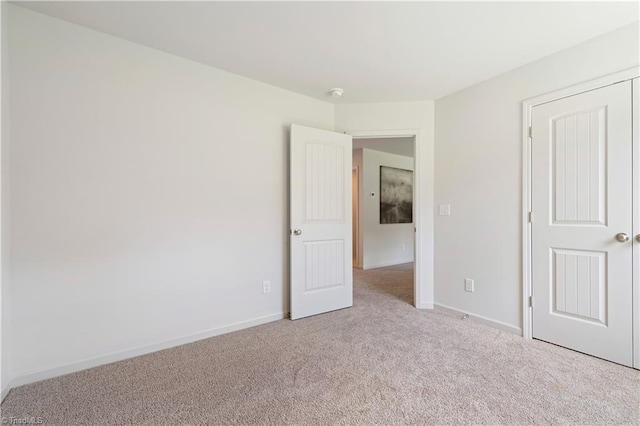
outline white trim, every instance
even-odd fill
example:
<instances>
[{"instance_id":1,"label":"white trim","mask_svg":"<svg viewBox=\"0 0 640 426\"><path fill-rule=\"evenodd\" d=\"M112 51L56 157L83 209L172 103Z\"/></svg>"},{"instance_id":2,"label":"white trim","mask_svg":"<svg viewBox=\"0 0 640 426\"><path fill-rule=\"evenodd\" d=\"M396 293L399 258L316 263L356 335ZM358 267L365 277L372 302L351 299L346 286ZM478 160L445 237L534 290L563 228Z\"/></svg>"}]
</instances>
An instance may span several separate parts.
<instances>
[{"instance_id":1,"label":"white trim","mask_svg":"<svg viewBox=\"0 0 640 426\"><path fill-rule=\"evenodd\" d=\"M522 218L523 246L522 250L523 278L522 305L523 318L522 323L523 337L526 339L532 339L532 309L529 305L529 300L531 293L532 278L531 273L531 225L529 222L529 211L531 211L531 146L529 136L529 131L531 111L531 107L526 100L523 104L523 125L522 129L523 151L523 172L522 183L523 187L522 210Z\"/></svg>"},{"instance_id":2,"label":"white trim","mask_svg":"<svg viewBox=\"0 0 640 426\"><path fill-rule=\"evenodd\" d=\"M532 315L532 310L528 305L529 298L532 294L532 284L531 267L532 263L531 244L531 227L528 221L528 213L531 209L531 174L532 168L529 135L529 127L531 123L531 110L535 106L611 85L638 77L640 73L639 67L629 69L556 91L523 101L522 108L522 134L523 170L522 179L523 185L522 208L522 254L523 268L522 291L522 308L523 312L522 323L523 338L531 339L533 330ZM634 322L640 320L639 312L634 312ZM637 333L634 338L640 339ZM633 289L638 292L640 289Z\"/></svg>"},{"instance_id":3,"label":"white trim","mask_svg":"<svg viewBox=\"0 0 640 426\"><path fill-rule=\"evenodd\" d=\"M356 198L356 208L355 215L357 219L355 225L352 222L352 225L355 229L355 237L353 243L356 249L356 256L354 264L352 266L358 269L363 269L363 262L362 249L360 241L361 223L361 198L360 194L361 190L360 185L360 167L357 165L351 169L356 172L357 191ZM352 191L353 194L353 188Z\"/></svg>"},{"instance_id":4,"label":"white trim","mask_svg":"<svg viewBox=\"0 0 640 426\"><path fill-rule=\"evenodd\" d=\"M420 129L392 129L390 130L349 130L344 132L355 138L405 137L414 137L414 212L416 220L414 220L415 231L414 264L414 307L425 310L424 306L432 306L434 298L433 259L426 259L423 253L433 253L433 220L425 220L421 203L425 192L421 184L422 175L427 172L427 165L422 157L422 137ZM433 210L433 198L424 200L427 207Z\"/></svg>"},{"instance_id":5,"label":"white trim","mask_svg":"<svg viewBox=\"0 0 640 426\"><path fill-rule=\"evenodd\" d=\"M407 138L414 137L422 131L419 129L409 129L399 130L382 130L360 131L346 131L343 133L351 135L353 138L362 139L392 138Z\"/></svg>"},{"instance_id":6,"label":"white trim","mask_svg":"<svg viewBox=\"0 0 640 426\"><path fill-rule=\"evenodd\" d=\"M633 283L632 287L633 331L633 367L640 370L640 245L634 238L640 234L640 198L638 195L640 192L640 79L636 78L632 80L632 91L633 95L632 110L632 116L633 140L632 144L633 156L633 207L634 215L632 220L633 224Z\"/></svg>"},{"instance_id":7,"label":"white trim","mask_svg":"<svg viewBox=\"0 0 640 426\"><path fill-rule=\"evenodd\" d=\"M362 268L363 270L367 270L386 267L391 266L400 265L414 262L414 259L403 259L405 260L400 260L392 262L387 262L379 264L368 265L364 265Z\"/></svg>"},{"instance_id":8,"label":"white trim","mask_svg":"<svg viewBox=\"0 0 640 426\"><path fill-rule=\"evenodd\" d=\"M436 311L440 310L448 313L462 316L469 315L467 319L475 321L501 330L506 332L520 336L522 335L522 329L518 327L496 320L486 317L468 312L463 311L443 304L435 303Z\"/></svg>"},{"instance_id":9,"label":"white trim","mask_svg":"<svg viewBox=\"0 0 640 426\"><path fill-rule=\"evenodd\" d=\"M549 93L525 100L524 103L528 104L531 107L550 102L589 91L594 90L624 81L630 80L639 76L640 74L640 68L636 67L612 74L603 77Z\"/></svg>"},{"instance_id":10,"label":"white trim","mask_svg":"<svg viewBox=\"0 0 640 426\"><path fill-rule=\"evenodd\" d=\"M13 376L6 390L3 390L3 394L13 388L27 384L68 374L151 353L232 332L283 319L288 316L284 313L276 313L212 329L182 337L154 344L117 352L84 360L77 362L43 370L19 373Z\"/></svg>"},{"instance_id":11,"label":"white trim","mask_svg":"<svg viewBox=\"0 0 640 426\"><path fill-rule=\"evenodd\" d=\"M8 80L8 23L8 9L6 0L0 3L0 387L1 391L0 400L1 402L9 391L7 376L9 368L8 358L9 352L7 343L9 334L8 310L4 311L8 306L8 286L3 280L3 276L8 274L3 269L8 248L6 242L7 231L6 226L7 219L2 217L6 207L7 194L2 194L2 188L8 186L4 180L8 174L1 165L8 162L3 157L6 153L8 142L8 116L9 112L8 105Z\"/></svg>"},{"instance_id":12,"label":"white trim","mask_svg":"<svg viewBox=\"0 0 640 426\"><path fill-rule=\"evenodd\" d=\"M12 388L8 385L0 391L0 403L3 402L6 397L9 393L11 389Z\"/></svg>"}]
</instances>

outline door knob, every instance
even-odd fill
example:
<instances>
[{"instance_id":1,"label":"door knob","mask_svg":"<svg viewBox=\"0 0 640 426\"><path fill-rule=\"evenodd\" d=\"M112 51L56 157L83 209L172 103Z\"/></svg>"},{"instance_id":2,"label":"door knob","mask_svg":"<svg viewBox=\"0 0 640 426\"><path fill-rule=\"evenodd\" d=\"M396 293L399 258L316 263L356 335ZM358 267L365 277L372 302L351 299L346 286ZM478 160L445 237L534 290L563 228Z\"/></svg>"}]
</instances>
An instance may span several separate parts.
<instances>
[{"instance_id":1,"label":"door knob","mask_svg":"<svg viewBox=\"0 0 640 426\"><path fill-rule=\"evenodd\" d=\"M303 232L299 229L294 229L293 232L294 235L297 236L301 235L302 233Z\"/></svg>"},{"instance_id":2,"label":"door knob","mask_svg":"<svg viewBox=\"0 0 640 426\"><path fill-rule=\"evenodd\" d=\"M637 235L636 236L636 241L640 242L640 234L639 234Z\"/></svg>"},{"instance_id":3,"label":"door knob","mask_svg":"<svg viewBox=\"0 0 640 426\"><path fill-rule=\"evenodd\" d=\"M630 239L629 236L625 233L617 233L615 237L617 241L625 243L624 242L630 241L628 240Z\"/></svg>"}]
</instances>

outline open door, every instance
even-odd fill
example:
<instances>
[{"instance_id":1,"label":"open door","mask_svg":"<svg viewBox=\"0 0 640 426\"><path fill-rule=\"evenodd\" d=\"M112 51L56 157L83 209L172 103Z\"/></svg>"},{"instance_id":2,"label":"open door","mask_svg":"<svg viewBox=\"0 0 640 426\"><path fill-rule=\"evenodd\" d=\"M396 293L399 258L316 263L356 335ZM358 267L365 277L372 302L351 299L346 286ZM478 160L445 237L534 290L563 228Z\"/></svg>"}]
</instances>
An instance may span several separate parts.
<instances>
[{"instance_id":1,"label":"open door","mask_svg":"<svg viewBox=\"0 0 640 426\"><path fill-rule=\"evenodd\" d=\"M352 136L293 124L291 128L290 155L290 307L291 320L353 306L352 274L351 195Z\"/></svg>"}]
</instances>

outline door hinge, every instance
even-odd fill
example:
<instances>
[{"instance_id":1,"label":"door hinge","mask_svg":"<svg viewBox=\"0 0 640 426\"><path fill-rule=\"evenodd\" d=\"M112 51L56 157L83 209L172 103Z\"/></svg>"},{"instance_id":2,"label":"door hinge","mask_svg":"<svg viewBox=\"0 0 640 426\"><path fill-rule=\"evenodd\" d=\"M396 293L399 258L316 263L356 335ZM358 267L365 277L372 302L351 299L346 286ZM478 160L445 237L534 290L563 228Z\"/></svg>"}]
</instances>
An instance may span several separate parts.
<instances>
[{"instance_id":1,"label":"door hinge","mask_svg":"<svg viewBox=\"0 0 640 426\"><path fill-rule=\"evenodd\" d=\"M531 295L530 297L529 295L528 302L528 306L531 307L532 307L532 302L533 304L532 300L533 300Z\"/></svg>"},{"instance_id":2,"label":"door hinge","mask_svg":"<svg viewBox=\"0 0 640 426\"><path fill-rule=\"evenodd\" d=\"M528 131L529 138L532 139L532 126L529 126Z\"/></svg>"},{"instance_id":3,"label":"door hinge","mask_svg":"<svg viewBox=\"0 0 640 426\"><path fill-rule=\"evenodd\" d=\"M528 222L531 223L532 223L532 212L530 212L532 211L528 212Z\"/></svg>"}]
</instances>

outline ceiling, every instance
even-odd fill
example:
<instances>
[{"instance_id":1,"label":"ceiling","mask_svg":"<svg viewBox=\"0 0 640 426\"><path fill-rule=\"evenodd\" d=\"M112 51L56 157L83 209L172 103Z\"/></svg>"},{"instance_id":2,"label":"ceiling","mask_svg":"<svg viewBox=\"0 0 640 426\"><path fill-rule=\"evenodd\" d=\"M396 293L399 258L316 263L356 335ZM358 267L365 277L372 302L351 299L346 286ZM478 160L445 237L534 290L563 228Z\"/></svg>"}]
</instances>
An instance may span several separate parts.
<instances>
[{"instance_id":1,"label":"ceiling","mask_svg":"<svg viewBox=\"0 0 640 426\"><path fill-rule=\"evenodd\" d=\"M43 2L13 2L18 5L122 38L328 102L345 103L429 100L438 98L638 20L639 2L217 2L113 1L63 2L47 1ZM333 99L327 92L334 87L345 89L343 98Z\"/></svg>"},{"instance_id":2,"label":"ceiling","mask_svg":"<svg viewBox=\"0 0 640 426\"><path fill-rule=\"evenodd\" d=\"M353 138L353 149L364 148L413 158L414 154L413 137L398 137L396 138Z\"/></svg>"}]
</instances>

